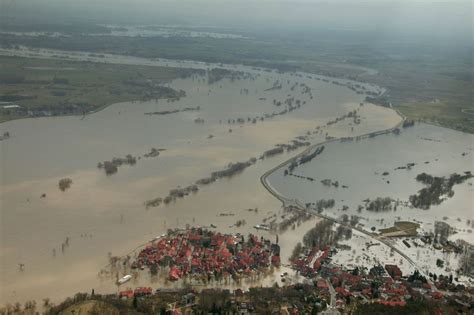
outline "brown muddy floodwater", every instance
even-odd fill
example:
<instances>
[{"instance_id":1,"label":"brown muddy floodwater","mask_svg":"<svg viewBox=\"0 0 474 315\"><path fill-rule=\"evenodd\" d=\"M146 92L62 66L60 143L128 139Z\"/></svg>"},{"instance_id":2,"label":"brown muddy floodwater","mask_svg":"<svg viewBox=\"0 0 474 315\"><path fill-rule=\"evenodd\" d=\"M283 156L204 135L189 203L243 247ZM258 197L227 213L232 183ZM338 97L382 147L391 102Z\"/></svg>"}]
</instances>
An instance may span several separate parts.
<instances>
[{"instance_id":1,"label":"brown muddy floodwater","mask_svg":"<svg viewBox=\"0 0 474 315\"><path fill-rule=\"evenodd\" d=\"M241 173L200 188L197 194L154 208L144 208L144 200L166 196L170 189L187 186L217 170L223 169L231 162L246 161L281 143L285 143L357 108L361 124L355 125L351 119L346 119L309 136L307 142L321 142L327 134L335 137L362 134L396 125L401 119L394 111L368 104L359 106L364 97L345 87L318 80L321 76L282 74L244 67L222 66L251 73L249 78L237 80L223 79L209 86L206 75L175 80L170 87L186 90L187 96L176 102L159 101L119 103L86 117L61 117L17 120L0 124L0 132L8 131L12 137L0 143L1 173L0 304L50 297L54 302L81 291L116 292L115 277L99 278L98 273L108 262L108 255L124 255L170 228L214 224L220 232L245 233L253 232L272 238L267 231L256 231L253 227L271 214L282 214L281 203L266 191L259 181L261 174L305 148L261 160ZM166 149L156 158L141 158L135 166L121 166L116 174L107 177L103 170L97 169L97 162L127 155L142 156L153 147ZM255 123L227 124L228 119L247 118L282 110L284 106L276 107L271 100L285 100L289 95L306 103L293 112ZM315 221L309 221L296 230L280 235L283 264L303 234ZM147 61L134 58L106 56L106 62L159 65L168 64L183 67L209 68L214 66L191 62ZM200 110L160 116L143 113L200 106ZM152 283L147 274L141 274L130 286L151 284L154 288L169 285L161 281ZM242 285L271 284L278 280L277 272L266 279L255 279ZM74 182L65 192L58 189L58 181L67 176ZM303 83L312 89L313 99L303 93L301 85L291 90L295 83ZM229 227L242 218L247 224L241 228ZM267 90L278 80L282 85L281 89ZM205 123L194 123L195 118L203 118ZM52 56L45 53L36 57L47 58ZM247 208L258 208L258 212L249 212ZM82 59L76 53L68 58ZM62 247L67 238L70 245ZM24 270L20 271L19 264L24 264ZM233 213L227 217L220 213ZM241 92L248 88L248 94Z\"/></svg>"}]
</instances>

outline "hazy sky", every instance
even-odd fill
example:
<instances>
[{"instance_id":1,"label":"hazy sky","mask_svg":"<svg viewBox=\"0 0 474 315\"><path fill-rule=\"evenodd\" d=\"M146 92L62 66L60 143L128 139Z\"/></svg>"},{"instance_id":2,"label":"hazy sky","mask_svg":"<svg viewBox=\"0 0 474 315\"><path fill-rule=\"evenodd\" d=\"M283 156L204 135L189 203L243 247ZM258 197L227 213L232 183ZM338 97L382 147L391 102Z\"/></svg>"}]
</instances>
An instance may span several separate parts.
<instances>
[{"instance_id":1,"label":"hazy sky","mask_svg":"<svg viewBox=\"0 0 474 315\"><path fill-rule=\"evenodd\" d=\"M253 28L281 30L297 30L344 29L351 30L399 32L407 34L416 33L428 35L438 34L442 36L461 36L472 39L473 21L473 10L472 1L458 0L451 0L443 2L430 0L310 0L0 0L2 15L27 16L33 19L41 19L45 22L64 22L74 20L84 20L96 23L111 23L118 22L127 23L160 24L170 23L196 25L223 26L246 29Z\"/></svg>"}]
</instances>

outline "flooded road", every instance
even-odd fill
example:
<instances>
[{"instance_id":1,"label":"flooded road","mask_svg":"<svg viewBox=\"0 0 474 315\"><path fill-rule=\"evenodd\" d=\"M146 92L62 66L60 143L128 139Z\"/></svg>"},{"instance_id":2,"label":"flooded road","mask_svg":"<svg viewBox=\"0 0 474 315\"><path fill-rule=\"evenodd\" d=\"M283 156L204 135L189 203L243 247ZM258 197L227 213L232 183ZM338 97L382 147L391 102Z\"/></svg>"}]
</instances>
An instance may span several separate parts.
<instances>
[{"instance_id":1,"label":"flooded road","mask_svg":"<svg viewBox=\"0 0 474 315\"><path fill-rule=\"evenodd\" d=\"M337 137L362 134L396 125L401 119L394 111L368 104L359 106L365 97L346 87L323 81L315 75L282 74L246 67L221 65L221 67L250 73L247 78L233 80L226 78L209 85L207 74L173 81L169 86L186 91L187 96L173 103L165 100L119 103L85 117L58 117L16 120L0 124L0 132L8 131L12 137L1 143L1 234L0 244L1 274L0 303L47 298L57 301L80 291L115 292L117 288L112 278L100 279L97 274L108 262L108 255L124 255L170 228L215 224L220 232L256 232L253 227L271 214L281 214L281 203L265 190L258 179L262 174L305 148L261 160L241 173L229 178L223 178L207 186L201 186L198 193L165 205L145 209L145 200L166 196L170 189L187 186L217 170L225 169L229 163L256 158L279 143L287 143L299 136L306 136L308 142L322 142L327 135ZM109 176L97 168L97 163L126 155L142 156L153 148L165 148L157 158L140 158L135 166L121 166L116 174ZM212 66L201 63L139 60L131 57L106 56L102 61L130 64L166 65L207 69ZM286 100L289 96L302 101L301 107L289 113L251 123L246 119L283 110L274 105L273 100ZM313 225L308 221L297 234L294 230L279 236L283 258L291 252L299 234ZM358 125L347 119L323 128L324 124L355 110L361 119ZM144 115L150 112L197 107L201 110L164 115ZM58 181L67 176L74 182L65 192L58 189ZM276 275L265 280L257 279L253 284L273 284ZM148 277L142 276L131 284L151 284ZM240 219L246 219L246 225L239 228L229 227ZM69 59L96 58L64 53ZM311 88L313 99L303 92L302 84ZM238 118L244 119L245 123L227 123ZM281 83L281 89L270 89L277 81ZM272 239L267 231L257 232ZM51 54L44 54L36 57L51 58ZM195 123L196 118L204 119L204 123ZM166 284L153 282L154 288ZM366 87L375 91L380 89L376 87ZM18 264L25 264L22 272ZM233 213L225 217L220 213ZM250 213L249 208L259 209Z\"/></svg>"},{"instance_id":2,"label":"flooded road","mask_svg":"<svg viewBox=\"0 0 474 315\"><path fill-rule=\"evenodd\" d=\"M311 204L323 199L334 199L335 207L321 211L321 216L336 220L357 217L359 223L355 226L366 234L381 232L379 230L393 227L396 222L405 221L419 224L418 235L435 232L436 221L446 223L455 231L450 235L450 240L459 244L463 242L474 243L474 199L473 178L453 186L454 196L442 196L444 201L425 210L413 207L409 200L410 196L415 194L426 186L416 180L417 175L424 173L439 177L448 177L455 173L463 175L474 172L474 135L425 124L418 124L413 127L403 129L399 135L391 133L353 141L335 141L324 144L324 151L311 161L295 168L292 175L285 175L288 164L284 164L275 170L265 179L273 192L281 198L297 200L299 204ZM427 274L431 272L449 272L457 269L461 255L447 251L437 251L422 244L408 248L403 242L407 237L384 239L393 249L399 251L419 269ZM384 252L378 247L379 252L371 256L379 263L391 263L395 262L405 268L404 273L413 272L406 263L393 257L393 253ZM368 210L367 201L379 198L392 198L396 205L392 209L378 211ZM354 255L343 254L333 260L343 264L353 264ZM444 268L433 264L434 257L445 260L448 266ZM360 249L352 253L361 253L361 245L351 241L350 246ZM462 279L464 285L472 285L472 279L466 277ZM377 237L369 237L365 242L377 240ZM370 261L369 266L376 262Z\"/></svg>"},{"instance_id":3,"label":"flooded road","mask_svg":"<svg viewBox=\"0 0 474 315\"><path fill-rule=\"evenodd\" d=\"M403 129L400 135L388 134L366 139L343 142L337 141L326 144L323 153L310 162L297 167L294 171L295 175L303 175L315 178L314 182L283 174L284 168L278 170L269 176L268 180L271 185L284 196L290 196L304 203L331 198L336 200L336 208L326 212L335 218L343 214L362 216L365 220L364 224L368 227L390 227L396 220L421 221L426 222L426 230L432 230L434 221L445 221L463 231L472 227L466 221L474 219L473 206L473 192L472 179L454 186L455 195L438 205L434 205L428 210L417 209L401 206L395 211L382 212L357 211L357 205L364 205L363 200L368 198L372 200L378 197L390 197L397 200L408 201L409 197L425 186L421 183L416 181L415 177L422 172L436 176L448 176L453 173L463 174L467 171L474 172L474 136L432 125L420 124L414 127ZM320 181L325 180L338 181L340 187L328 186ZM474 242L474 235L466 235L466 240ZM409 163L415 163L411 168L399 169ZM348 210L342 210L343 205L349 206Z\"/></svg>"}]
</instances>

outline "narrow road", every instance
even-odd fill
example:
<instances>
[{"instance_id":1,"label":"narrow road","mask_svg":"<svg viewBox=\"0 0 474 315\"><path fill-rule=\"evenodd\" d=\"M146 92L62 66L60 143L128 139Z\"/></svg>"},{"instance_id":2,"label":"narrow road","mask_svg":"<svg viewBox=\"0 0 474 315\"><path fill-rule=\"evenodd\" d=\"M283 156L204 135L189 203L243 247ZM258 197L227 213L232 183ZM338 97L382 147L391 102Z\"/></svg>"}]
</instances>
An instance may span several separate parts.
<instances>
[{"instance_id":1,"label":"narrow road","mask_svg":"<svg viewBox=\"0 0 474 315\"><path fill-rule=\"evenodd\" d=\"M330 294L330 304L331 308L335 309L336 307L336 292L331 282L329 281L327 281Z\"/></svg>"},{"instance_id":2,"label":"narrow road","mask_svg":"<svg viewBox=\"0 0 474 315\"><path fill-rule=\"evenodd\" d=\"M329 291L330 295L330 303L327 307L321 314L328 315L340 315L340 313L337 309L336 302L336 292L333 286L330 281L327 281Z\"/></svg>"}]
</instances>

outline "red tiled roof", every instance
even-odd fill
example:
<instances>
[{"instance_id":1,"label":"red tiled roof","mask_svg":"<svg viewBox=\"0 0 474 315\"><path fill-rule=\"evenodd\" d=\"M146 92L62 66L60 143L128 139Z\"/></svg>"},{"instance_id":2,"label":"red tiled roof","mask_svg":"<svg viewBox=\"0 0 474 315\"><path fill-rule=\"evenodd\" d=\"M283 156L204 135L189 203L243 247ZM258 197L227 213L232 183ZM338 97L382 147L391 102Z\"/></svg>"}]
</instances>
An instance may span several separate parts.
<instances>
[{"instance_id":1,"label":"red tiled roof","mask_svg":"<svg viewBox=\"0 0 474 315\"><path fill-rule=\"evenodd\" d=\"M135 293L131 290L127 290L125 291L120 291L119 293L119 297L122 297L133 298L134 294Z\"/></svg>"},{"instance_id":2,"label":"red tiled roof","mask_svg":"<svg viewBox=\"0 0 474 315\"><path fill-rule=\"evenodd\" d=\"M320 289L328 289L328 285L326 281L327 280L321 279L320 278L317 282L317 287Z\"/></svg>"},{"instance_id":3,"label":"red tiled roof","mask_svg":"<svg viewBox=\"0 0 474 315\"><path fill-rule=\"evenodd\" d=\"M392 301L378 300L377 303L390 306L405 306L406 304L406 302L402 300L396 301Z\"/></svg>"},{"instance_id":4,"label":"red tiled roof","mask_svg":"<svg viewBox=\"0 0 474 315\"><path fill-rule=\"evenodd\" d=\"M440 299L444 296L443 295L442 293L438 291L435 291L431 293L431 296L436 299Z\"/></svg>"},{"instance_id":5,"label":"red tiled roof","mask_svg":"<svg viewBox=\"0 0 474 315\"><path fill-rule=\"evenodd\" d=\"M344 288L340 287L336 287L338 288L335 288L335 291L341 295L345 297L347 296L351 296L352 295L349 291Z\"/></svg>"}]
</instances>

